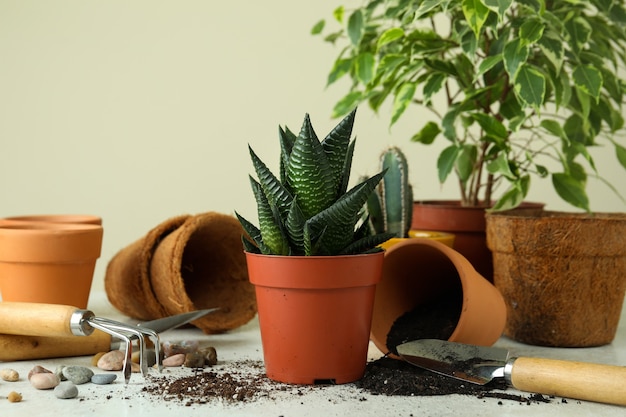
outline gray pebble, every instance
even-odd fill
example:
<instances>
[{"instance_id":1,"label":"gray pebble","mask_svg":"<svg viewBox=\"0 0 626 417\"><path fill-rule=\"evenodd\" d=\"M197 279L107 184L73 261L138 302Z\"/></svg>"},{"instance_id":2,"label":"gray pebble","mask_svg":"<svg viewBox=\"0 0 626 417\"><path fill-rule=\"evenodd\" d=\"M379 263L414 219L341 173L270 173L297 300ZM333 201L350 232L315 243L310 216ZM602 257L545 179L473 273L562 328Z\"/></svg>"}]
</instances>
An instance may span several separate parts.
<instances>
[{"instance_id":1,"label":"gray pebble","mask_svg":"<svg viewBox=\"0 0 626 417\"><path fill-rule=\"evenodd\" d=\"M62 373L65 378L73 383L73 384L78 385L83 384L89 382L94 374L92 370L88 368L80 366L67 366L62 369Z\"/></svg>"},{"instance_id":2,"label":"gray pebble","mask_svg":"<svg viewBox=\"0 0 626 417\"><path fill-rule=\"evenodd\" d=\"M78 389L75 384L69 381L65 381L60 384L54 388L54 394L57 398L64 399L68 399L75 398L78 394Z\"/></svg>"},{"instance_id":3,"label":"gray pebble","mask_svg":"<svg viewBox=\"0 0 626 417\"><path fill-rule=\"evenodd\" d=\"M117 374L107 373L100 373L98 374L94 374L91 378L91 382L95 384L102 385L110 384L111 383L117 378Z\"/></svg>"}]
</instances>

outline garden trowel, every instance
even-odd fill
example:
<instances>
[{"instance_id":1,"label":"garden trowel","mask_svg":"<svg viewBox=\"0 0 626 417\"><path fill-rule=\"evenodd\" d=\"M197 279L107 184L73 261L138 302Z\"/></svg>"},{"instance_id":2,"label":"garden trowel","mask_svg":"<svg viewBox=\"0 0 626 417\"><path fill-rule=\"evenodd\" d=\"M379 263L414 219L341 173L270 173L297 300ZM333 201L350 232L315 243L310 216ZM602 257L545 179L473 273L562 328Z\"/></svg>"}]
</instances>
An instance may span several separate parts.
<instances>
[{"instance_id":1,"label":"garden trowel","mask_svg":"<svg viewBox=\"0 0 626 417\"><path fill-rule=\"evenodd\" d=\"M523 391L626 406L626 367L540 358L520 357L509 357L508 349L469 345L432 339L425 339L408 342L396 347L401 358L414 365L444 375L472 383L483 385L495 378L504 378L509 385L519 390Z\"/></svg>"}]
</instances>

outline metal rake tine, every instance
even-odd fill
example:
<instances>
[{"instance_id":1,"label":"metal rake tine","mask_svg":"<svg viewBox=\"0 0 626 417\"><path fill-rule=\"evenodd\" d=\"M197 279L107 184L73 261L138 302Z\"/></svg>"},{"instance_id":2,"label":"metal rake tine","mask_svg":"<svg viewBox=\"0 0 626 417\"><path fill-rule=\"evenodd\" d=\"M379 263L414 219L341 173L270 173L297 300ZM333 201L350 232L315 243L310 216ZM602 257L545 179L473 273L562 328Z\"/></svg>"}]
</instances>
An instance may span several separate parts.
<instances>
[{"instance_id":1,"label":"metal rake tine","mask_svg":"<svg viewBox=\"0 0 626 417\"><path fill-rule=\"evenodd\" d=\"M102 325L119 331L126 332L130 333L138 337L139 341L138 341L140 353L140 366L141 372L144 377L147 375L148 369L145 356L146 354L145 350L146 346L143 329L139 329L133 326L128 325L117 321L105 318L99 317L95 317L95 320L102 324Z\"/></svg>"},{"instance_id":2,"label":"metal rake tine","mask_svg":"<svg viewBox=\"0 0 626 417\"><path fill-rule=\"evenodd\" d=\"M125 357L123 365L123 372L126 385L130 381L132 361L132 343L129 337L125 333L117 331L102 324L95 320L95 316L88 319L89 325L106 333L119 338L125 341Z\"/></svg>"}]
</instances>

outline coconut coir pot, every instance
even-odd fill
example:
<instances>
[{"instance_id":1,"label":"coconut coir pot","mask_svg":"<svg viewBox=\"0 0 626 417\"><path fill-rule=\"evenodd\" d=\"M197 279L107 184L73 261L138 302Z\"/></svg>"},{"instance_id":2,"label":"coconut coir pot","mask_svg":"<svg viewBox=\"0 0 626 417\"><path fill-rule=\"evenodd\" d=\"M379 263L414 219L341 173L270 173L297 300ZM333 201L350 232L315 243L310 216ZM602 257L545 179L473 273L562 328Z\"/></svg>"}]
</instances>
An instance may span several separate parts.
<instances>
[{"instance_id":1,"label":"coconut coir pot","mask_svg":"<svg viewBox=\"0 0 626 417\"><path fill-rule=\"evenodd\" d=\"M221 309L192 323L207 333L218 333L230 330L246 323L256 315L256 303L253 286L249 282L241 241L243 230L234 216L213 212L208 212L192 216L180 216L167 220L150 231L147 235L120 251L109 263L105 278L105 289L110 302L120 311L132 317L143 319L153 319L195 310L216 307Z\"/></svg>"},{"instance_id":2,"label":"coconut coir pot","mask_svg":"<svg viewBox=\"0 0 626 417\"><path fill-rule=\"evenodd\" d=\"M491 213L487 215L487 242L493 253L495 286L502 292L507 305L508 317L504 333L515 340L528 344L565 347L584 347L608 344L614 339L618 324L626 289L626 213L602 213L588 214L545 211L540 213L520 210L508 213Z\"/></svg>"}]
</instances>

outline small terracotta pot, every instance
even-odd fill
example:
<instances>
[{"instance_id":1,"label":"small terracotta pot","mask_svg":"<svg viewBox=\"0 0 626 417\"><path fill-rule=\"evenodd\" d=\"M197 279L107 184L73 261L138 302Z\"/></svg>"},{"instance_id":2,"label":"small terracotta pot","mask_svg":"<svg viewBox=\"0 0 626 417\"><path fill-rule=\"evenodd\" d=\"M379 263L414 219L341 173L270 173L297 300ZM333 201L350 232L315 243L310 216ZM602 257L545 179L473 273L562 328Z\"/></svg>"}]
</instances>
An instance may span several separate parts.
<instances>
[{"instance_id":1,"label":"small terracotta pot","mask_svg":"<svg viewBox=\"0 0 626 417\"><path fill-rule=\"evenodd\" d=\"M81 224L85 224L102 225L102 218L94 215L70 214L55 214L51 215L30 215L6 217L0 220L0 223L7 222L35 222L58 223Z\"/></svg>"},{"instance_id":2,"label":"small terracotta pot","mask_svg":"<svg viewBox=\"0 0 626 417\"><path fill-rule=\"evenodd\" d=\"M33 302L69 305L86 309L97 258L100 256L103 233L102 226L88 224L82 225L74 224L37 222L8 222L0 225L0 289L3 301Z\"/></svg>"},{"instance_id":3,"label":"small terracotta pot","mask_svg":"<svg viewBox=\"0 0 626 417\"><path fill-rule=\"evenodd\" d=\"M539 214L526 211L512 213L490 213L487 217L487 241L493 253L495 286L503 293L508 309L508 318L504 333L513 339L528 344L558 347L588 347L608 344L615 338L626 290L626 213L571 213L544 211Z\"/></svg>"},{"instance_id":4,"label":"small terracotta pot","mask_svg":"<svg viewBox=\"0 0 626 417\"><path fill-rule=\"evenodd\" d=\"M265 365L267 376L276 381L299 384L314 384L320 382L342 384L360 379L365 373L375 287L380 278L384 256L383 252L373 254L346 256L274 256L245 253L251 282L255 285Z\"/></svg>"},{"instance_id":5,"label":"small terracotta pot","mask_svg":"<svg viewBox=\"0 0 626 417\"><path fill-rule=\"evenodd\" d=\"M394 351L387 344L387 338L392 326L401 316L451 290L459 290L462 295L462 306L457 310L461 312L453 332L448 340L456 342L487 346L492 345L501 335L506 321L506 308L501 294L493 285L478 273L465 257L455 250L439 242L428 239L416 238L405 240L394 245L386 251L382 278L377 287L370 338L381 352L386 353Z\"/></svg>"}]
</instances>

